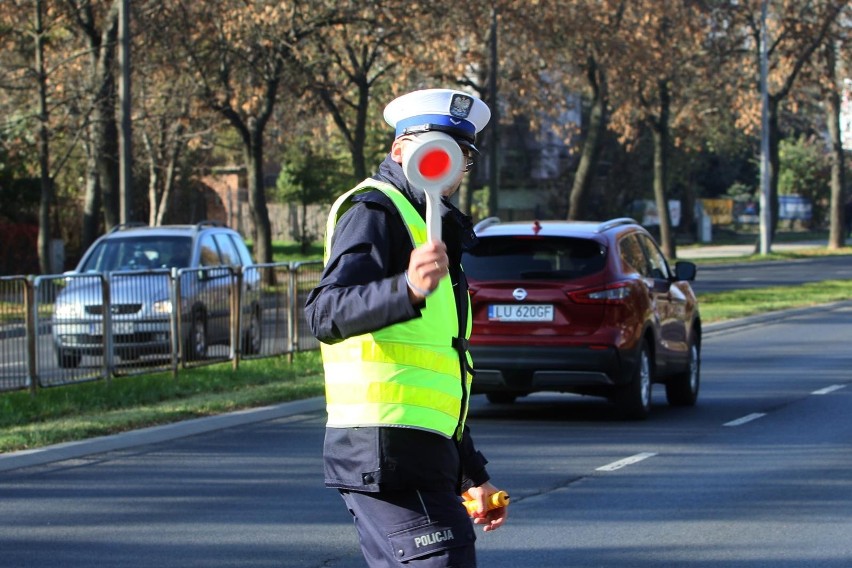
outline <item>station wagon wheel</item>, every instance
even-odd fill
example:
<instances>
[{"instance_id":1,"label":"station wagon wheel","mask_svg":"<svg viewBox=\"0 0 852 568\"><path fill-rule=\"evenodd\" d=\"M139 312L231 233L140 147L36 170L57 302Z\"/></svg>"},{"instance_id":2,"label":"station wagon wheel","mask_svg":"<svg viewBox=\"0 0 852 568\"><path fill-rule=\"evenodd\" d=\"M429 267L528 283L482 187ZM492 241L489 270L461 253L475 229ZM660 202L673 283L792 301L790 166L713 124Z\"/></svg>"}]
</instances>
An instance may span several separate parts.
<instances>
[{"instance_id":1,"label":"station wagon wheel","mask_svg":"<svg viewBox=\"0 0 852 568\"><path fill-rule=\"evenodd\" d=\"M185 344L186 348L185 353L186 360L190 361L201 360L206 356L207 346L207 338L206 319L203 312L199 311L195 311L192 315L189 331Z\"/></svg>"},{"instance_id":2,"label":"station wagon wheel","mask_svg":"<svg viewBox=\"0 0 852 568\"><path fill-rule=\"evenodd\" d=\"M262 345L262 324L259 306L252 309L249 319L248 327L245 333L243 345L243 353L249 355L260 353Z\"/></svg>"},{"instance_id":3,"label":"station wagon wheel","mask_svg":"<svg viewBox=\"0 0 852 568\"><path fill-rule=\"evenodd\" d=\"M623 412L628 418L640 420L647 418L651 408L652 374L652 368L647 341L643 340L635 369L631 381L620 389L617 396L617 402Z\"/></svg>"},{"instance_id":4,"label":"station wagon wheel","mask_svg":"<svg viewBox=\"0 0 852 568\"><path fill-rule=\"evenodd\" d=\"M681 373L671 377L666 384L666 395L669 405L674 406L694 406L697 400L700 384L700 347L694 339L691 339L688 352L689 356L689 360L687 369Z\"/></svg>"}]
</instances>

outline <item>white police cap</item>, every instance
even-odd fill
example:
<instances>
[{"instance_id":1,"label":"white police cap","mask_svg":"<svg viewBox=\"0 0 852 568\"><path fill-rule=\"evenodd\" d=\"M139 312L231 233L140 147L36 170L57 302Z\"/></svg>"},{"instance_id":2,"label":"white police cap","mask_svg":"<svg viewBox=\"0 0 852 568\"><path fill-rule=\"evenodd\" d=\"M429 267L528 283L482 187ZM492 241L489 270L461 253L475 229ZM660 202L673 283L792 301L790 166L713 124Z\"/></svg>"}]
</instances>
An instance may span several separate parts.
<instances>
[{"instance_id":1,"label":"white police cap","mask_svg":"<svg viewBox=\"0 0 852 568\"><path fill-rule=\"evenodd\" d=\"M397 137L408 134L416 134L431 131L444 132L452 136L463 145L471 148L476 151L474 144L476 136L488 123L491 113L487 105L478 98L463 92L450 89L426 89L412 92L401 96L390 102L384 109L384 118L389 125L395 129Z\"/></svg>"}]
</instances>

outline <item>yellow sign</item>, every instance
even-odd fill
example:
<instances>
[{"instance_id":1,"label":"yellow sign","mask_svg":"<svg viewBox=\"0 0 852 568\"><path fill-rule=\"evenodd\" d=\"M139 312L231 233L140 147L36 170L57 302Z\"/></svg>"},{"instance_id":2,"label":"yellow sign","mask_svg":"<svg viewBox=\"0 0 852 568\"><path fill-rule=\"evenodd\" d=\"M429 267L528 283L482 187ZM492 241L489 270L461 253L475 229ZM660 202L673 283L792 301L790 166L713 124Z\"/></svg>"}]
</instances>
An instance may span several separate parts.
<instances>
[{"instance_id":1,"label":"yellow sign","mask_svg":"<svg viewBox=\"0 0 852 568\"><path fill-rule=\"evenodd\" d=\"M713 225L728 225L733 223L733 199L701 199L701 201L704 211L711 219Z\"/></svg>"}]
</instances>

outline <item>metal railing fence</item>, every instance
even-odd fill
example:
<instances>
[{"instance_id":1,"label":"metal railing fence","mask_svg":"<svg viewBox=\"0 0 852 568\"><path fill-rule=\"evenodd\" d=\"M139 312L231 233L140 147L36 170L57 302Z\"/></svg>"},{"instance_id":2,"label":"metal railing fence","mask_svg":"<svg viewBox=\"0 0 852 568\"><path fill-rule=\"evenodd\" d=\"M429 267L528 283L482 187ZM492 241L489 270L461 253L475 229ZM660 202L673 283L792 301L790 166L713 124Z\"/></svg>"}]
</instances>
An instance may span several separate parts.
<instances>
[{"instance_id":1,"label":"metal railing fence","mask_svg":"<svg viewBox=\"0 0 852 568\"><path fill-rule=\"evenodd\" d=\"M306 303L309 292L319 284L323 266L322 261L312 261L310 262L296 262L294 265L291 294L295 304L303 307ZM293 311L293 324L290 335L292 340L290 352L295 352L308 350L319 349L319 341L311 334L305 318L303 309Z\"/></svg>"},{"instance_id":2,"label":"metal railing fence","mask_svg":"<svg viewBox=\"0 0 852 568\"><path fill-rule=\"evenodd\" d=\"M32 301L32 284L26 277L20 276L0 277L0 390L11 390L31 388L30 358L28 353L27 328L27 314Z\"/></svg>"},{"instance_id":3,"label":"metal railing fence","mask_svg":"<svg viewBox=\"0 0 852 568\"><path fill-rule=\"evenodd\" d=\"M0 391L44 388L122 376L169 371L176 375L184 368L232 360L235 369L243 359L279 356L318 348L305 323L303 306L309 290L319 282L322 262L288 262L231 267L113 272L37 276L0 277Z\"/></svg>"}]
</instances>

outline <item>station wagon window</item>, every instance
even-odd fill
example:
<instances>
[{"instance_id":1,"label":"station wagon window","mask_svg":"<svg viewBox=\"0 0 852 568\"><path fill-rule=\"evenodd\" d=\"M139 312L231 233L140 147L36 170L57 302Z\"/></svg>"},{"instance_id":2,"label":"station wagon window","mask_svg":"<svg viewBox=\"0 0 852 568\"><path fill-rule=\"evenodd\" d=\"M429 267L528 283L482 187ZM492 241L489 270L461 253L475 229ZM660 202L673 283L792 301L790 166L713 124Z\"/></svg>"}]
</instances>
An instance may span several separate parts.
<instances>
[{"instance_id":1,"label":"station wagon window","mask_svg":"<svg viewBox=\"0 0 852 568\"><path fill-rule=\"evenodd\" d=\"M233 245L232 241L227 234L218 233L213 236L218 247L223 263L228 266L237 266L241 264L239 256Z\"/></svg>"},{"instance_id":2,"label":"station wagon window","mask_svg":"<svg viewBox=\"0 0 852 568\"><path fill-rule=\"evenodd\" d=\"M200 262L201 266L218 266L222 264L216 244L211 234L203 234L200 244Z\"/></svg>"},{"instance_id":3,"label":"station wagon window","mask_svg":"<svg viewBox=\"0 0 852 568\"><path fill-rule=\"evenodd\" d=\"M660 279L669 279L669 273L668 267L664 257L654 241L646 235L639 235L640 241L645 251L650 267L650 274L653 278Z\"/></svg>"},{"instance_id":4,"label":"station wagon window","mask_svg":"<svg viewBox=\"0 0 852 568\"><path fill-rule=\"evenodd\" d=\"M214 237L219 248L219 254L222 255L222 261L228 266L237 266L251 264L251 259L246 263L242 257L239 248L234 240L233 236L227 233L217 233Z\"/></svg>"},{"instance_id":5,"label":"station wagon window","mask_svg":"<svg viewBox=\"0 0 852 568\"><path fill-rule=\"evenodd\" d=\"M237 251L242 262L242 265L247 266L253 264L253 261L250 253L248 249L242 240L231 235L229 237L233 243Z\"/></svg>"},{"instance_id":6,"label":"station wagon window","mask_svg":"<svg viewBox=\"0 0 852 568\"><path fill-rule=\"evenodd\" d=\"M159 268L184 267L188 265L191 248L191 239L183 237L161 236L134 236L122 238L106 238L99 241L87 258L81 268L82 272L101 272L155 269Z\"/></svg>"},{"instance_id":7,"label":"station wagon window","mask_svg":"<svg viewBox=\"0 0 852 568\"><path fill-rule=\"evenodd\" d=\"M637 239L635 234L630 234L620 239L618 246L621 259L624 265L625 271L634 271L646 277L650 276L650 271L646 257L641 245Z\"/></svg>"}]
</instances>

